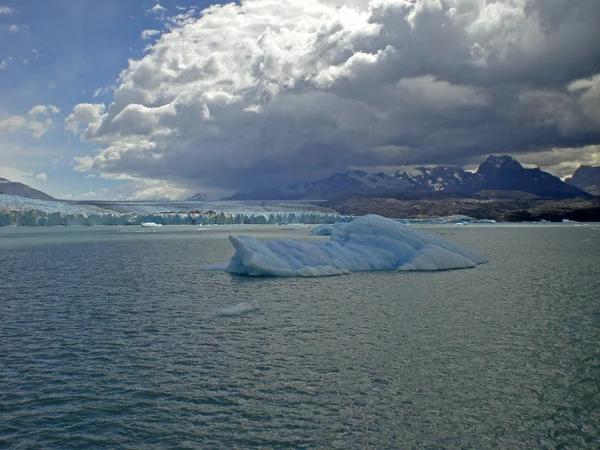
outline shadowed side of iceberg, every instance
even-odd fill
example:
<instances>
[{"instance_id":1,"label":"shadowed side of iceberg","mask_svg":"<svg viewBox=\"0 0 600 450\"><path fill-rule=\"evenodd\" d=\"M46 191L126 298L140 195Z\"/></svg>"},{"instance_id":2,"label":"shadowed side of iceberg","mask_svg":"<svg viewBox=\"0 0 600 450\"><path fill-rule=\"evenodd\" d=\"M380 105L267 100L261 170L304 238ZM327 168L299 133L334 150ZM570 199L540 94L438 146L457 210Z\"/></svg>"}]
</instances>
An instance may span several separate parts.
<instances>
[{"instance_id":1,"label":"shadowed side of iceberg","mask_svg":"<svg viewBox=\"0 0 600 450\"><path fill-rule=\"evenodd\" d=\"M290 239L272 241L264 243L247 236L229 237L236 251L230 262L224 269L231 273L258 276L291 277L296 276L330 276L362 271L397 270L443 270L469 268L487 262L486 258L471 250L453 242L420 231L392 220L373 215L368 215L337 227L333 231L331 239L326 242L303 242Z\"/></svg>"}]
</instances>

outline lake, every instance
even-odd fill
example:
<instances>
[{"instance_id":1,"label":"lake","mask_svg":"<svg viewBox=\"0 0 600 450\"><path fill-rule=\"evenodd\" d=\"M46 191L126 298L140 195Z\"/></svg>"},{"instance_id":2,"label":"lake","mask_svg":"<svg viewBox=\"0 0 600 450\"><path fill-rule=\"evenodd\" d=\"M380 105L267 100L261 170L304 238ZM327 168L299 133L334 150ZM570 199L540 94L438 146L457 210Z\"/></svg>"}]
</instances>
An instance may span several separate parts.
<instances>
[{"instance_id":1,"label":"lake","mask_svg":"<svg viewBox=\"0 0 600 450\"><path fill-rule=\"evenodd\" d=\"M473 269L436 272L369 272L322 278L253 278L202 270L202 265L227 262L233 253L227 234L247 234L264 240L279 238L317 239L298 226L267 226L72 227L0 228L0 447L31 448L386 448L598 448L600 444L600 226L596 224L490 225L419 226L421 230L456 241L488 257L491 262Z\"/></svg>"}]
</instances>

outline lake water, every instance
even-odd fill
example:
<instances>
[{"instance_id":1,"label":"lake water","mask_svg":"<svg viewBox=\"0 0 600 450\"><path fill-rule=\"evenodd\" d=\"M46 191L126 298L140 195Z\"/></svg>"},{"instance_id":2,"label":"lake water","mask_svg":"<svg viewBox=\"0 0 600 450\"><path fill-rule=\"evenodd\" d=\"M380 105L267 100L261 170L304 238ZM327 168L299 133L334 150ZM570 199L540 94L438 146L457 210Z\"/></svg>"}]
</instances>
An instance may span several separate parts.
<instances>
[{"instance_id":1,"label":"lake water","mask_svg":"<svg viewBox=\"0 0 600 450\"><path fill-rule=\"evenodd\" d=\"M290 237L309 239L305 229L277 226L135 228L131 227L0 228L0 447L31 448L367 448L600 448L600 226L550 225L427 226L420 229L457 241L487 256L491 262L474 269L431 273L361 273L329 278L257 279L199 270L205 264L227 262L233 252L227 233L248 234L263 239Z\"/></svg>"}]
</instances>

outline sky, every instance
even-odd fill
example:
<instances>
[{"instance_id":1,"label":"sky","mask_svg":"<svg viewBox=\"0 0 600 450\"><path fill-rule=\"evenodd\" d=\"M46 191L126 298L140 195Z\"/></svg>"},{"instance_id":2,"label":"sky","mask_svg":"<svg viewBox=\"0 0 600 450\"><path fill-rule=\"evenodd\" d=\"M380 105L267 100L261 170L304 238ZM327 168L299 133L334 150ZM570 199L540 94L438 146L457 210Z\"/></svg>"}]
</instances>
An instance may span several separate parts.
<instances>
[{"instance_id":1,"label":"sky","mask_svg":"<svg viewBox=\"0 0 600 450\"><path fill-rule=\"evenodd\" d=\"M234 3L180 0L53 0L0 0L0 177L23 182L61 199L181 199L200 191L216 199L242 189L263 188L319 179L352 169L392 173L407 166L447 164L473 169L490 154L511 154L527 165L536 165L560 177L568 176L581 164L600 165L600 4L593 0L249 0Z\"/></svg>"}]
</instances>

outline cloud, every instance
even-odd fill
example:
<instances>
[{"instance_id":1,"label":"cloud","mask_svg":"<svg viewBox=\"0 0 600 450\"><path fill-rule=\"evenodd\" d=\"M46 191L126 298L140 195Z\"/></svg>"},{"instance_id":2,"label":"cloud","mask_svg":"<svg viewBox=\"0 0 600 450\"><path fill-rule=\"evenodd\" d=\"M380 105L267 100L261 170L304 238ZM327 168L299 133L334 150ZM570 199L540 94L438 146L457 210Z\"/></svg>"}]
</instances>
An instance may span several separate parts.
<instances>
[{"instance_id":1,"label":"cloud","mask_svg":"<svg viewBox=\"0 0 600 450\"><path fill-rule=\"evenodd\" d=\"M67 131L73 134L77 134L84 130L83 137L91 136L95 133L95 129L100 125L106 107L102 104L97 104L83 103L75 106L73 111L65 120L65 127Z\"/></svg>"},{"instance_id":2,"label":"cloud","mask_svg":"<svg viewBox=\"0 0 600 450\"><path fill-rule=\"evenodd\" d=\"M8 6L2 5L0 5L0 16L3 15L12 15L16 13L16 9L13 8Z\"/></svg>"},{"instance_id":3,"label":"cloud","mask_svg":"<svg viewBox=\"0 0 600 450\"><path fill-rule=\"evenodd\" d=\"M7 70L9 62L10 62L14 61L10 57L1 61L0 62L0 71Z\"/></svg>"},{"instance_id":4,"label":"cloud","mask_svg":"<svg viewBox=\"0 0 600 450\"><path fill-rule=\"evenodd\" d=\"M577 148L554 148L541 152L529 153L525 153L520 156L520 159L523 163L541 167L542 169L562 178L569 176L581 165L585 165L600 166L600 145L593 145Z\"/></svg>"},{"instance_id":5,"label":"cloud","mask_svg":"<svg viewBox=\"0 0 600 450\"><path fill-rule=\"evenodd\" d=\"M41 184L47 181L47 177L45 173L40 173L36 174L32 172L28 172L15 167L9 166L5 166L0 163L0 176L14 182L18 182L26 184L35 188L42 188Z\"/></svg>"},{"instance_id":6,"label":"cloud","mask_svg":"<svg viewBox=\"0 0 600 450\"><path fill-rule=\"evenodd\" d=\"M157 2L154 6L146 11L147 14L155 14L153 15L163 16L167 10L166 8L161 5Z\"/></svg>"},{"instance_id":7,"label":"cloud","mask_svg":"<svg viewBox=\"0 0 600 450\"><path fill-rule=\"evenodd\" d=\"M217 186L224 190L273 185L314 178L349 168L441 163L473 164L491 153L540 153L552 148L576 148L600 143L599 117L600 31L596 24L600 6L596 0L510 0L491 2L471 0L380 0L277 2L270 0L248 0L239 4L216 5L173 21L169 30L138 60L131 60L119 78L111 105L80 103L66 121L67 130L103 147L96 153L78 157L75 165L78 170L122 174L180 185Z\"/></svg>"},{"instance_id":8,"label":"cloud","mask_svg":"<svg viewBox=\"0 0 600 450\"><path fill-rule=\"evenodd\" d=\"M92 97L94 98L105 95L111 93L115 92L115 86L113 85L109 85L97 89L93 94Z\"/></svg>"},{"instance_id":9,"label":"cloud","mask_svg":"<svg viewBox=\"0 0 600 450\"><path fill-rule=\"evenodd\" d=\"M160 34L160 31L152 29L146 29L148 30L143 30L141 34L141 38L144 40L148 40L157 35Z\"/></svg>"},{"instance_id":10,"label":"cloud","mask_svg":"<svg viewBox=\"0 0 600 450\"><path fill-rule=\"evenodd\" d=\"M27 123L27 118L20 116L13 116L6 119L0 121L0 133L5 132L14 132L26 127Z\"/></svg>"},{"instance_id":11,"label":"cloud","mask_svg":"<svg viewBox=\"0 0 600 450\"><path fill-rule=\"evenodd\" d=\"M0 133L5 132L16 132L26 130L30 132L34 138L39 139L54 127L52 117L61 111L55 106L50 104L51 105L37 105L30 109L26 117L22 116L12 116L6 119L0 121Z\"/></svg>"},{"instance_id":12,"label":"cloud","mask_svg":"<svg viewBox=\"0 0 600 450\"><path fill-rule=\"evenodd\" d=\"M132 177L126 174L102 173L99 177L106 180L119 181L125 182L114 188L105 189L99 194L94 193L94 197L107 200L111 199L116 200L178 200L191 195L191 191L171 184L166 181ZM87 175L85 179L92 179L95 177ZM87 195L88 199L92 195Z\"/></svg>"},{"instance_id":13,"label":"cloud","mask_svg":"<svg viewBox=\"0 0 600 450\"><path fill-rule=\"evenodd\" d=\"M7 30L10 32L18 32L19 30L19 26L15 24L13 24L9 26Z\"/></svg>"}]
</instances>

